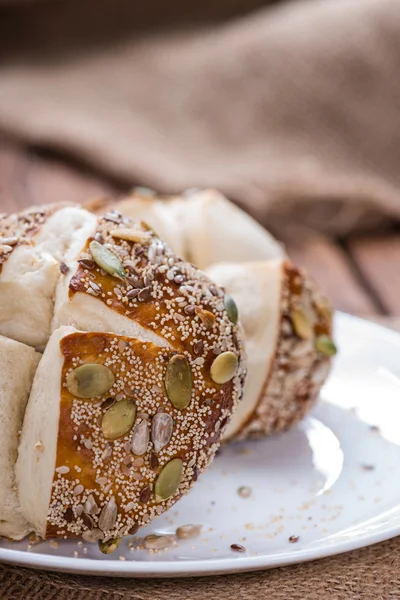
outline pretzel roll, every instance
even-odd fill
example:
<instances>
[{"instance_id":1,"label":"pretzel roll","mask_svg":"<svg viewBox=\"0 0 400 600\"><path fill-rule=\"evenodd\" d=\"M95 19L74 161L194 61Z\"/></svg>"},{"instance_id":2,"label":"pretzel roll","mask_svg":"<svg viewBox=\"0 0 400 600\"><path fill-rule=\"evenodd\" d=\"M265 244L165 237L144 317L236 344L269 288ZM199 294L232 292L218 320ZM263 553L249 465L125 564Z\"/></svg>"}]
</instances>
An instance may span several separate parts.
<instances>
[{"instance_id":1,"label":"pretzel roll","mask_svg":"<svg viewBox=\"0 0 400 600\"><path fill-rule=\"evenodd\" d=\"M82 537L87 541L100 541L100 548L105 552L113 550L122 536L133 533L168 508L187 492L211 460L217 448L223 426L240 394L240 383L237 375L222 384L216 384L212 377L209 360L198 361L189 353L110 333L82 332L63 326L52 334L36 373L24 421L16 470L19 495L24 514L38 535L45 537Z\"/></svg>"},{"instance_id":2,"label":"pretzel roll","mask_svg":"<svg viewBox=\"0 0 400 600\"><path fill-rule=\"evenodd\" d=\"M166 241L176 253L203 269L214 263L226 261L241 261L266 260L277 257L285 257L284 247L251 217L217 191L212 189L203 191L197 190L189 191L181 196L167 198L145 195L139 190L129 197L112 204L113 208L138 222L145 221Z\"/></svg>"},{"instance_id":3,"label":"pretzel roll","mask_svg":"<svg viewBox=\"0 0 400 600\"><path fill-rule=\"evenodd\" d=\"M32 348L10 339L0 337L0 421L1 441L0 464L0 535L17 540L21 539L31 531L27 522L22 514L16 492L15 465L17 458L18 441L24 413L35 371L40 355Z\"/></svg>"},{"instance_id":4,"label":"pretzel roll","mask_svg":"<svg viewBox=\"0 0 400 600\"><path fill-rule=\"evenodd\" d=\"M331 359L336 351L332 338L332 312L327 300L307 274L293 266L289 261L278 259L261 263L227 263L213 266L206 272L232 295L239 309L245 334L248 374L245 385L243 399L224 433L224 440L256 438L289 428L303 417L312 407L329 372Z\"/></svg>"},{"instance_id":5,"label":"pretzel roll","mask_svg":"<svg viewBox=\"0 0 400 600\"><path fill-rule=\"evenodd\" d=\"M59 275L60 264L74 256L95 225L96 220L93 215L77 206L62 204L35 208L16 214L0 216L0 334L38 348L43 347L48 339L53 310L53 298Z\"/></svg>"}]
</instances>

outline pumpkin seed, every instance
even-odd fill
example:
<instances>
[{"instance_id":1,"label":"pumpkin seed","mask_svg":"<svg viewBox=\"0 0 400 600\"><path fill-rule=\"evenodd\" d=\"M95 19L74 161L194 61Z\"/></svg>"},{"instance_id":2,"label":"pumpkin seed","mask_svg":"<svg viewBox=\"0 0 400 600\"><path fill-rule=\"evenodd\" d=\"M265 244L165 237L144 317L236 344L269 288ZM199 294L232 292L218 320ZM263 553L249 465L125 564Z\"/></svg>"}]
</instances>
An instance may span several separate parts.
<instances>
[{"instance_id":1,"label":"pumpkin seed","mask_svg":"<svg viewBox=\"0 0 400 600\"><path fill-rule=\"evenodd\" d=\"M107 367L101 364L94 363L92 364L85 364L78 367L69 373L66 378L67 389L75 396L82 398L92 398L100 396L104 394L111 388L115 381L115 377L112 371Z\"/></svg>"},{"instance_id":2,"label":"pumpkin seed","mask_svg":"<svg viewBox=\"0 0 400 600\"><path fill-rule=\"evenodd\" d=\"M118 438L130 431L135 421L136 415L136 405L131 399L126 399L115 403L112 407L105 412L103 416L101 425L104 436L106 439L113 440Z\"/></svg>"},{"instance_id":3,"label":"pumpkin seed","mask_svg":"<svg viewBox=\"0 0 400 600\"><path fill-rule=\"evenodd\" d=\"M117 256L106 247L95 240L93 240L89 246L90 251L93 258L97 265L107 273L117 278L122 279L126 279L126 272L121 262Z\"/></svg>"},{"instance_id":4,"label":"pumpkin seed","mask_svg":"<svg viewBox=\"0 0 400 600\"><path fill-rule=\"evenodd\" d=\"M98 545L100 551L104 554L110 554L116 550L120 544L121 540L121 538L115 538L107 541L106 542L99 540Z\"/></svg>"},{"instance_id":5,"label":"pumpkin seed","mask_svg":"<svg viewBox=\"0 0 400 600\"><path fill-rule=\"evenodd\" d=\"M111 236L115 238L138 243L145 244L149 244L153 238L149 232L145 232L138 229L130 228L122 228L120 229L116 229L111 231Z\"/></svg>"},{"instance_id":6,"label":"pumpkin seed","mask_svg":"<svg viewBox=\"0 0 400 600\"><path fill-rule=\"evenodd\" d=\"M168 444L171 438L173 430L173 419L169 414L160 412L156 414L153 418L152 423L151 434L155 452L158 453L162 448Z\"/></svg>"},{"instance_id":7,"label":"pumpkin seed","mask_svg":"<svg viewBox=\"0 0 400 600\"><path fill-rule=\"evenodd\" d=\"M314 332L314 325L312 315L302 307L297 307L293 309L291 315L291 319L296 335L302 339L312 339Z\"/></svg>"},{"instance_id":8,"label":"pumpkin seed","mask_svg":"<svg viewBox=\"0 0 400 600\"><path fill-rule=\"evenodd\" d=\"M183 473L183 464L181 459L175 458L166 464L163 468L155 483L155 496L156 502L160 502L169 498L177 491L181 481Z\"/></svg>"},{"instance_id":9,"label":"pumpkin seed","mask_svg":"<svg viewBox=\"0 0 400 600\"><path fill-rule=\"evenodd\" d=\"M238 322L238 309L236 304L234 300L230 295L226 294L224 298L224 304L227 315L230 321L235 324Z\"/></svg>"},{"instance_id":10,"label":"pumpkin seed","mask_svg":"<svg viewBox=\"0 0 400 600\"><path fill-rule=\"evenodd\" d=\"M328 357L333 356L337 353L337 349L333 341L329 336L325 335L321 335L316 338L315 343L315 347L318 352Z\"/></svg>"},{"instance_id":11,"label":"pumpkin seed","mask_svg":"<svg viewBox=\"0 0 400 600\"><path fill-rule=\"evenodd\" d=\"M238 365L238 359L237 355L230 351L220 353L217 357L213 362L210 369L210 374L213 381L218 384L223 384L231 380L234 375Z\"/></svg>"},{"instance_id":12,"label":"pumpkin seed","mask_svg":"<svg viewBox=\"0 0 400 600\"><path fill-rule=\"evenodd\" d=\"M190 366L185 356L181 355L174 355L169 361L166 372L165 381L166 394L172 405L179 410L186 408L190 403L192 391L192 376Z\"/></svg>"},{"instance_id":13,"label":"pumpkin seed","mask_svg":"<svg viewBox=\"0 0 400 600\"><path fill-rule=\"evenodd\" d=\"M138 456L144 455L148 447L149 439L149 430L148 423L144 420L134 427L132 440L131 447L132 453Z\"/></svg>"}]
</instances>

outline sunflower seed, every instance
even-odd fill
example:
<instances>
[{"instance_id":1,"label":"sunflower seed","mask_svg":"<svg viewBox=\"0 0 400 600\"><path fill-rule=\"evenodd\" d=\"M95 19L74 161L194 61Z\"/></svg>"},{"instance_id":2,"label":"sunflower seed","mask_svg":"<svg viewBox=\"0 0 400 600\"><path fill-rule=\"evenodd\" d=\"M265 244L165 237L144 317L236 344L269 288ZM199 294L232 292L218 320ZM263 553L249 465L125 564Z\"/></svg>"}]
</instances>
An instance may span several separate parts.
<instances>
[{"instance_id":1,"label":"sunflower seed","mask_svg":"<svg viewBox=\"0 0 400 600\"><path fill-rule=\"evenodd\" d=\"M112 237L123 240L141 244L151 244L152 236L149 232L145 232L138 229L130 228L121 228L110 231Z\"/></svg>"},{"instance_id":2,"label":"sunflower seed","mask_svg":"<svg viewBox=\"0 0 400 600\"><path fill-rule=\"evenodd\" d=\"M95 268L95 263L93 260L87 259L81 259L78 261L78 265L79 264L85 269L91 270Z\"/></svg>"},{"instance_id":3,"label":"sunflower seed","mask_svg":"<svg viewBox=\"0 0 400 600\"><path fill-rule=\"evenodd\" d=\"M151 295L151 289L150 287L147 287L143 288L139 291L138 298L139 301L142 302L149 300Z\"/></svg>"},{"instance_id":4,"label":"sunflower seed","mask_svg":"<svg viewBox=\"0 0 400 600\"><path fill-rule=\"evenodd\" d=\"M82 534L82 539L87 542L90 543L94 543L98 541L103 537L103 533L100 529L96 528L95 529L83 531Z\"/></svg>"},{"instance_id":5,"label":"sunflower seed","mask_svg":"<svg viewBox=\"0 0 400 600\"><path fill-rule=\"evenodd\" d=\"M152 420L151 433L151 437L154 447L155 452L159 453L162 448L166 446L169 442L172 436L174 423L172 417L166 413L160 412L155 415Z\"/></svg>"},{"instance_id":6,"label":"sunflower seed","mask_svg":"<svg viewBox=\"0 0 400 600\"><path fill-rule=\"evenodd\" d=\"M99 512L99 508L93 495L91 494L90 494L87 499L84 505L84 513L90 515L97 515Z\"/></svg>"},{"instance_id":7,"label":"sunflower seed","mask_svg":"<svg viewBox=\"0 0 400 600\"><path fill-rule=\"evenodd\" d=\"M107 444L102 454L101 459L104 463L105 463L109 462L112 456L113 449L113 445L111 442Z\"/></svg>"},{"instance_id":8,"label":"sunflower seed","mask_svg":"<svg viewBox=\"0 0 400 600\"><path fill-rule=\"evenodd\" d=\"M142 503L146 503L150 500L151 494L151 488L148 486L141 490L141 491L139 495L139 501Z\"/></svg>"},{"instance_id":9,"label":"sunflower seed","mask_svg":"<svg viewBox=\"0 0 400 600\"><path fill-rule=\"evenodd\" d=\"M100 529L104 532L112 530L115 524L117 516L117 506L113 495L101 511L98 524Z\"/></svg>"},{"instance_id":10,"label":"sunflower seed","mask_svg":"<svg viewBox=\"0 0 400 600\"><path fill-rule=\"evenodd\" d=\"M200 319L203 325L206 329L211 329L213 326L216 319L215 315L211 312L207 310L200 308L201 307L196 307L195 313Z\"/></svg>"},{"instance_id":11,"label":"sunflower seed","mask_svg":"<svg viewBox=\"0 0 400 600\"><path fill-rule=\"evenodd\" d=\"M159 550L164 549L170 546L174 543L175 539L173 535L166 535L160 536L153 534L149 534L151 535L146 536L144 540L144 545L146 549Z\"/></svg>"},{"instance_id":12,"label":"sunflower seed","mask_svg":"<svg viewBox=\"0 0 400 600\"><path fill-rule=\"evenodd\" d=\"M182 540L185 539L190 539L196 537L201 534L202 526L200 525L196 525L189 524L178 527L176 530L176 534L177 538Z\"/></svg>"},{"instance_id":13,"label":"sunflower seed","mask_svg":"<svg viewBox=\"0 0 400 600\"><path fill-rule=\"evenodd\" d=\"M107 367L101 364L94 363L92 364L85 364L78 367L69 373L66 378L67 387L71 394L80 398L92 398L103 395L111 388L115 381L114 373Z\"/></svg>"},{"instance_id":14,"label":"sunflower seed","mask_svg":"<svg viewBox=\"0 0 400 600\"><path fill-rule=\"evenodd\" d=\"M147 422L144 420L134 427L132 440L131 447L132 453L138 456L145 454L149 443L149 427Z\"/></svg>"}]
</instances>

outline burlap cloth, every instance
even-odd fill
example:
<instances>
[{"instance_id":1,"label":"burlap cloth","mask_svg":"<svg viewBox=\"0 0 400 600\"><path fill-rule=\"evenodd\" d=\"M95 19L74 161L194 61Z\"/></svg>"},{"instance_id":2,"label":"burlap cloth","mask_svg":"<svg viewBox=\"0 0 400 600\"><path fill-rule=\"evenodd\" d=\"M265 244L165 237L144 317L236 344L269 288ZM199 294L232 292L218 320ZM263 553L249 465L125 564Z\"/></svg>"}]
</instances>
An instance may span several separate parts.
<instances>
[{"instance_id":1,"label":"burlap cloth","mask_svg":"<svg viewBox=\"0 0 400 600\"><path fill-rule=\"evenodd\" d=\"M267 0L217 0L196 3L179 0L33 0L0 0L0 128L25 140L71 154L129 184L146 184L168 193L196 186L216 186L271 226L291 220L335 232L345 233L357 227L372 227L400 216L400 77L400 3L396 0L302 0L269 4Z\"/></svg>"}]
</instances>

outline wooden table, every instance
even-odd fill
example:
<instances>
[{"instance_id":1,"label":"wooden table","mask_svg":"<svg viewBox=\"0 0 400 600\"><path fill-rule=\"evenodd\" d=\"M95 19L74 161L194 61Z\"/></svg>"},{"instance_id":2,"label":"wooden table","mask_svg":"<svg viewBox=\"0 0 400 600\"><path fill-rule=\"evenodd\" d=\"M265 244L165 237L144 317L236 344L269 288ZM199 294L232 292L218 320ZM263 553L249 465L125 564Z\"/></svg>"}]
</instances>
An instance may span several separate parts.
<instances>
[{"instance_id":1,"label":"wooden table","mask_svg":"<svg viewBox=\"0 0 400 600\"><path fill-rule=\"evenodd\" d=\"M323 287L338 309L363 316L380 315L400 316L400 233L392 233L382 236L356 237L345 243L333 242L319 236L313 236L296 243L285 240L290 255L297 264L305 266ZM67 200L77 202L83 202L91 198L120 194L126 191L121 185L70 161L65 160L31 149L26 149L0 137L0 212L12 212L33 204Z\"/></svg>"}]
</instances>

